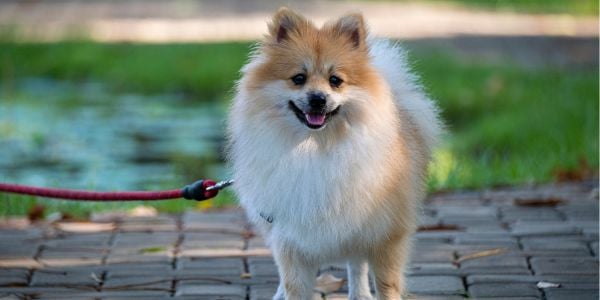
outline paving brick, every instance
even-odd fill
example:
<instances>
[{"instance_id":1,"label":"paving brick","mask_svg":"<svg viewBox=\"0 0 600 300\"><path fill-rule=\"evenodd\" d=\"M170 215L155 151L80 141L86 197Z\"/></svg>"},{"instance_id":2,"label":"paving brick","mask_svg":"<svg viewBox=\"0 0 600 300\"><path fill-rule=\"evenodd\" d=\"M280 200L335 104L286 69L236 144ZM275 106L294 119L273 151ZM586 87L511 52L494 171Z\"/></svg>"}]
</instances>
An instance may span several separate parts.
<instances>
[{"instance_id":1,"label":"paving brick","mask_svg":"<svg viewBox=\"0 0 600 300\"><path fill-rule=\"evenodd\" d=\"M413 300L461 300L465 298L463 296L459 296L445 295L441 296L421 295L412 295L410 294L406 297L402 299ZM340 299L345 299L343 298L337 298Z\"/></svg>"},{"instance_id":2,"label":"paving brick","mask_svg":"<svg viewBox=\"0 0 600 300\"><path fill-rule=\"evenodd\" d=\"M580 230L574 226L568 223L564 222L518 222L512 226L512 234L516 236L549 236L570 235L580 233Z\"/></svg>"},{"instance_id":3,"label":"paving brick","mask_svg":"<svg viewBox=\"0 0 600 300\"><path fill-rule=\"evenodd\" d=\"M249 249L258 248L267 248L266 242L265 242L263 238L259 236L255 236L248 241L248 247Z\"/></svg>"},{"instance_id":4,"label":"paving brick","mask_svg":"<svg viewBox=\"0 0 600 300\"><path fill-rule=\"evenodd\" d=\"M99 280L102 276L102 272L91 272L87 273L77 272L70 272L54 270L38 270L33 273L31 281L31 286L41 286L58 287L62 286L66 287L79 286L87 286L91 287L99 285Z\"/></svg>"},{"instance_id":5,"label":"paving brick","mask_svg":"<svg viewBox=\"0 0 600 300\"><path fill-rule=\"evenodd\" d=\"M211 296L215 297L228 296L237 296L244 297L246 293L246 287L239 285L231 285L203 284L199 284L193 281L179 281L177 288L176 296Z\"/></svg>"},{"instance_id":6,"label":"paving brick","mask_svg":"<svg viewBox=\"0 0 600 300\"><path fill-rule=\"evenodd\" d=\"M183 242L181 246L184 249L212 249L219 248L232 249L230 248L239 249L243 249L244 245L244 240L241 235L235 234L206 233L186 233L184 236Z\"/></svg>"},{"instance_id":7,"label":"paving brick","mask_svg":"<svg viewBox=\"0 0 600 300\"><path fill-rule=\"evenodd\" d=\"M241 234L244 230L244 226L246 223L241 210L236 211L219 213L209 213L187 212L183 215L182 220L184 231L207 231L216 232L214 231L223 232L236 233Z\"/></svg>"},{"instance_id":8,"label":"paving brick","mask_svg":"<svg viewBox=\"0 0 600 300\"><path fill-rule=\"evenodd\" d=\"M413 238L418 242L449 242L453 241L455 237L462 232L458 230L445 230L443 231L421 231L414 233Z\"/></svg>"},{"instance_id":9,"label":"paving brick","mask_svg":"<svg viewBox=\"0 0 600 300\"><path fill-rule=\"evenodd\" d=\"M64 251L60 249L47 249L42 251L38 260L45 266L56 267L85 266L100 265L105 254L103 251L80 250L74 251Z\"/></svg>"},{"instance_id":10,"label":"paving brick","mask_svg":"<svg viewBox=\"0 0 600 300\"><path fill-rule=\"evenodd\" d=\"M588 252L589 250L585 242L581 241L573 240L565 240L560 238L554 237L549 237L547 238L538 238L522 239L521 242L524 250L542 251L549 250L553 251L580 252Z\"/></svg>"},{"instance_id":11,"label":"paving brick","mask_svg":"<svg viewBox=\"0 0 600 300\"><path fill-rule=\"evenodd\" d=\"M22 286L27 284L29 276L30 271L25 268L0 268L0 286Z\"/></svg>"},{"instance_id":12,"label":"paving brick","mask_svg":"<svg viewBox=\"0 0 600 300\"><path fill-rule=\"evenodd\" d=\"M140 248L159 247L163 247L173 245L177 242L179 238L179 234L176 232L156 232L152 233L142 232L138 232L134 233L120 233L116 235L114 242L113 248Z\"/></svg>"},{"instance_id":13,"label":"paving brick","mask_svg":"<svg viewBox=\"0 0 600 300\"><path fill-rule=\"evenodd\" d=\"M23 286L27 285L28 281L28 277L24 276L25 277L11 276L0 276L0 287L3 286Z\"/></svg>"},{"instance_id":14,"label":"paving brick","mask_svg":"<svg viewBox=\"0 0 600 300\"><path fill-rule=\"evenodd\" d=\"M597 221L599 220L598 215L598 203L592 204L572 204L565 206L558 207L557 209L567 216L568 219L573 220L584 220Z\"/></svg>"},{"instance_id":15,"label":"paving brick","mask_svg":"<svg viewBox=\"0 0 600 300\"><path fill-rule=\"evenodd\" d=\"M254 276L277 276L277 274L278 270L276 265L274 264L251 264L253 263L249 264L249 270L253 277Z\"/></svg>"},{"instance_id":16,"label":"paving brick","mask_svg":"<svg viewBox=\"0 0 600 300\"><path fill-rule=\"evenodd\" d=\"M427 249L424 247L420 247L412 251L410 261L416 263L429 262L448 263L454 261L454 255L453 251L446 250L440 249Z\"/></svg>"},{"instance_id":17,"label":"paving brick","mask_svg":"<svg viewBox=\"0 0 600 300\"><path fill-rule=\"evenodd\" d=\"M501 213L503 221L511 222L520 221L562 221L563 219L559 211L553 208L543 207L516 207L504 207L500 208Z\"/></svg>"},{"instance_id":18,"label":"paving brick","mask_svg":"<svg viewBox=\"0 0 600 300\"><path fill-rule=\"evenodd\" d=\"M75 250L76 249L104 249L109 247L109 242L111 238L112 234L110 233L92 233L90 234L71 234L63 235L59 238L56 238L44 241L43 244L47 247L55 249Z\"/></svg>"},{"instance_id":19,"label":"paving brick","mask_svg":"<svg viewBox=\"0 0 600 300\"><path fill-rule=\"evenodd\" d=\"M178 268L184 270L188 270L192 271L199 276L240 276L244 271L244 264L242 258L205 258L199 259L183 258L178 260Z\"/></svg>"},{"instance_id":20,"label":"paving brick","mask_svg":"<svg viewBox=\"0 0 600 300\"><path fill-rule=\"evenodd\" d=\"M38 251L38 244L0 244L0 261L7 261L21 259L29 259L33 258Z\"/></svg>"},{"instance_id":21,"label":"paving brick","mask_svg":"<svg viewBox=\"0 0 600 300\"><path fill-rule=\"evenodd\" d=\"M14 295L18 295L18 299L63 299L64 295L69 295L76 294L82 290L74 288L54 287L0 287L0 297ZM81 297L78 299L86 299L86 297Z\"/></svg>"},{"instance_id":22,"label":"paving brick","mask_svg":"<svg viewBox=\"0 0 600 300\"><path fill-rule=\"evenodd\" d=\"M119 225L119 231L124 232L150 232L173 231L177 231L177 225L174 223L162 223L164 224L158 223L153 224L137 223L126 223Z\"/></svg>"},{"instance_id":23,"label":"paving brick","mask_svg":"<svg viewBox=\"0 0 600 300\"><path fill-rule=\"evenodd\" d=\"M496 207L482 206L471 206L467 207L463 206L456 206L445 205L437 207L437 216L442 219L451 218L475 218L479 217L496 218L498 213Z\"/></svg>"},{"instance_id":24,"label":"paving brick","mask_svg":"<svg viewBox=\"0 0 600 300\"><path fill-rule=\"evenodd\" d=\"M585 275L589 275L598 274L598 260L590 257L573 257L569 258L561 257L532 257L530 262L535 274L544 275L576 274Z\"/></svg>"},{"instance_id":25,"label":"paving brick","mask_svg":"<svg viewBox=\"0 0 600 300\"><path fill-rule=\"evenodd\" d=\"M278 286L277 284L272 284L270 285L265 285L251 286L250 289L250 299L253 300L271 300L275 294L277 290ZM332 298L333 300L333 295Z\"/></svg>"},{"instance_id":26,"label":"paving brick","mask_svg":"<svg viewBox=\"0 0 600 300\"><path fill-rule=\"evenodd\" d=\"M105 290L123 289L125 290L129 289L148 290L159 290L170 291L173 281L174 276L169 276L169 274L162 274L148 274L145 276L120 276L110 275L106 278L102 287Z\"/></svg>"},{"instance_id":27,"label":"paving brick","mask_svg":"<svg viewBox=\"0 0 600 300\"><path fill-rule=\"evenodd\" d=\"M537 297L477 297L477 300L539 300L543 298Z\"/></svg>"},{"instance_id":28,"label":"paving brick","mask_svg":"<svg viewBox=\"0 0 600 300\"><path fill-rule=\"evenodd\" d=\"M540 281L545 281L563 284L568 283L584 283L588 284L590 283L594 284L598 282L598 276L588 275L518 275L496 274L492 275L488 274L482 275L471 275L466 278L467 284L488 283L536 283Z\"/></svg>"},{"instance_id":29,"label":"paving brick","mask_svg":"<svg viewBox=\"0 0 600 300\"><path fill-rule=\"evenodd\" d=\"M483 283L481 284L477 284L469 285L468 290L471 297L481 298L484 297L541 297L541 294L534 283Z\"/></svg>"},{"instance_id":30,"label":"paving brick","mask_svg":"<svg viewBox=\"0 0 600 300\"><path fill-rule=\"evenodd\" d=\"M414 294L437 295L451 295L464 294L465 289L461 278L456 276L408 276L406 279L407 287L409 292Z\"/></svg>"},{"instance_id":31,"label":"paving brick","mask_svg":"<svg viewBox=\"0 0 600 300\"><path fill-rule=\"evenodd\" d=\"M562 289L549 289L543 290L547 300L571 300L575 299L580 300L599 300L599 294L598 290L578 290Z\"/></svg>"},{"instance_id":32,"label":"paving brick","mask_svg":"<svg viewBox=\"0 0 600 300\"><path fill-rule=\"evenodd\" d=\"M481 245L498 247L507 248L518 248L518 243L516 239L507 233L483 233L469 232L467 233L460 234L455 237L455 243L461 245Z\"/></svg>"},{"instance_id":33,"label":"paving brick","mask_svg":"<svg viewBox=\"0 0 600 300\"><path fill-rule=\"evenodd\" d=\"M460 271L456 265L452 263L411 263L407 269L408 275L459 275Z\"/></svg>"},{"instance_id":34,"label":"paving brick","mask_svg":"<svg viewBox=\"0 0 600 300\"><path fill-rule=\"evenodd\" d=\"M122 300L127 299L145 299L169 299L171 294L167 291L157 291L145 290L127 289L129 290L105 291L81 291L81 290L58 293L42 293L37 299L49 300L64 299L108 299L118 299Z\"/></svg>"},{"instance_id":35,"label":"paving brick","mask_svg":"<svg viewBox=\"0 0 600 300\"><path fill-rule=\"evenodd\" d=\"M106 271L108 275L113 274L117 274L121 276L137 276L147 274L164 273L172 270L172 266L170 262L158 262L154 262L134 263L129 262L119 263L108 263L101 266L102 270Z\"/></svg>"}]
</instances>

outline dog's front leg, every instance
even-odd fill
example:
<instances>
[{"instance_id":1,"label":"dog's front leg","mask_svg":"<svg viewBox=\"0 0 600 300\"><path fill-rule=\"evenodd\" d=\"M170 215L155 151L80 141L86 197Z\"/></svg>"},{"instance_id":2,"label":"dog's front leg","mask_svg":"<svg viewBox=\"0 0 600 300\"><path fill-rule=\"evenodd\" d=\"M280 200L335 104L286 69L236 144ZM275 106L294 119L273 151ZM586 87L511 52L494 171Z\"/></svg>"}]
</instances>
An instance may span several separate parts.
<instances>
[{"instance_id":1,"label":"dog's front leg","mask_svg":"<svg viewBox=\"0 0 600 300\"><path fill-rule=\"evenodd\" d=\"M348 276L349 300L373 300L370 290L368 279L369 274L367 261L362 259L353 259L348 262Z\"/></svg>"},{"instance_id":2,"label":"dog's front leg","mask_svg":"<svg viewBox=\"0 0 600 300\"><path fill-rule=\"evenodd\" d=\"M284 245L278 245L273 247L273 254L279 270L280 284L277 292L273 299L282 300L280 299L293 300L311 300L314 294L313 289L315 284L315 280L318 268L318 264L311 261L303 255L291 247Z\"/></svg>"},{"instance_id":3,"label":"dog's front leg","mask_svg":"<svg viewBox=\"0 0 600 300\"><path fill-rule=\"evenodd\" d=\"M397 239L388 241L379 245L371 255L369 262L375 278L376 294L378 300L400 300L404 291L404 267L407 259L408 247L408 235L404 235Z\"/></svg>"}]
</instances>

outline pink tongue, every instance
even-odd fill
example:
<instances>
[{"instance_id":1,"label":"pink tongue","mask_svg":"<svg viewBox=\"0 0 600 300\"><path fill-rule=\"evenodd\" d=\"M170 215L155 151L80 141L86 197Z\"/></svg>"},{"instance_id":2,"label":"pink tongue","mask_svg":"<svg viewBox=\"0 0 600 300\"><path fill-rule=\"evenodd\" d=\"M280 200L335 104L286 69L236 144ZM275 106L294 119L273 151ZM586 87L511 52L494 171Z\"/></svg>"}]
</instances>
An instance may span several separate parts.
<instances>
[{"instance_id":1,"label":"pink tongue","mask_svg":"<svg viewBox=\"0 0 600 300\"><path fill-rule=\"evenodd\" d=\"M306 119L310 125L315 125L319 126L324 124L325 120L325 114L316 114L309 113L305 114Z\"/></svg>"}]
</instances>

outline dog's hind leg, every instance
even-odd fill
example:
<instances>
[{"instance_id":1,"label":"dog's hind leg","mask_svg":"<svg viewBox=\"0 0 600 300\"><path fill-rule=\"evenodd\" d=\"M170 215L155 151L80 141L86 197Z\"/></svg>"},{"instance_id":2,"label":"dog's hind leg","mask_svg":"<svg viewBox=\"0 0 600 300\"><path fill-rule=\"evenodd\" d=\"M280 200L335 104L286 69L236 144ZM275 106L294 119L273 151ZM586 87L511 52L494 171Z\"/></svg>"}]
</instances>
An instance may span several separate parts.
<instances>
[{"instance_id":1,"label":"dog's hind leg","mask_svg":"<svg viewBox=\"0 0 600 300\"><path fill-rule=\"evenodd\" d=\"M349 300L369 300L373 299L370 290L368 279L369 274L368 271L368 265L366 260L358 259L352 259L354 260L349 260L347 265L348 269L348 274Z\"/></svg>"}]
</instances>

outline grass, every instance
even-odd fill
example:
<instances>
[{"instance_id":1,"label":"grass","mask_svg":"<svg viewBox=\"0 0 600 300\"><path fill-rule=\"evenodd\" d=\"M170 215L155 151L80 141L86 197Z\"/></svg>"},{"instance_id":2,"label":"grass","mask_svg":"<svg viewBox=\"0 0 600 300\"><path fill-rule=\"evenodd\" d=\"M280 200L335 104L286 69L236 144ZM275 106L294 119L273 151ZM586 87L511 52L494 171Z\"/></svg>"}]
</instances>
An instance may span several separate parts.
<instances>
[{"instance_id":1,"label":"grass","mask_svg":"<svg viewBox=\"0 0 600 300\"><path fill-rule=\"evenodd\" d=\"M231 89L233 80L237 79L239 67L243 64L248 51L249 44L212 44L202 45L184 44L140 45L124 43L120 44L107 44L79 41L47 44L18 44L10 42L0 42L0 64L1 80L9 83L16 79L28 76L40 76L75 81L97 80L110 83L114 91L150 93L181 92L204 97L200 100L222 97Z\"/></svg>"},{"instance_id":2,"label":"grass","mask_svg":"<svg viewBox=\"0 0 600 300\"><path fill-rule=\"evenodd\" d=\"M486 187L498 185L552 181L561 172L580 172L584 165L596 175L598 170L598 72L594 69L522 69L509 63L466 62L437 53L413 53L411 58L416 71L422 75L424 84L433 98L438 100L450 132L445 143L436 151L429 184L431 190L441 190ZM116 92L139 92L143 93L184 92L192 98L205 101L225 101L250 47L244 43L216 44L141 45L131 44L100 44L89 42L68 42L52 44L28 44L0 42L0 73L5 93L20 79L26 77L46 77L76 81L97 80L105 83ZM130 208L134 205L95 204L45 201L49 211L59 210L81 215L97 210ZM31 198L0 195L0 215L25 213L37 201ZM198 205L180 200L153 204L161 211L177 212ZM217 206L234 202L231 193L226 193L217 200Z\"/></svg>"},{"instance_id":3,"label":"grass","mask_svg":"<svg viewBox=\"0 0 600 300\"><path fill-rule=\"evenodd\" d=\"M477 8L500 10L518 12L543 13L561 13L581 15L597 15L599 7L597 0L574 0L570 1L560 0L446 0L446 1L460 4L466 6Z\"/></svg>"},{"instance_id":4,"label":"grass","mask_svg":"<svg viewBox=\"0 0 600 300\"><path fill-rule=\"evenodd\" d=\"M594 16L598 15L599 8L599 4L597 0L360 0L363 1L392 1L415 2L443 3L448 4L455 4L469 8L490 10L499 11L521 12L532 13L553 13L562 14L585 15Z\"/></svg>"}]
</instances>

